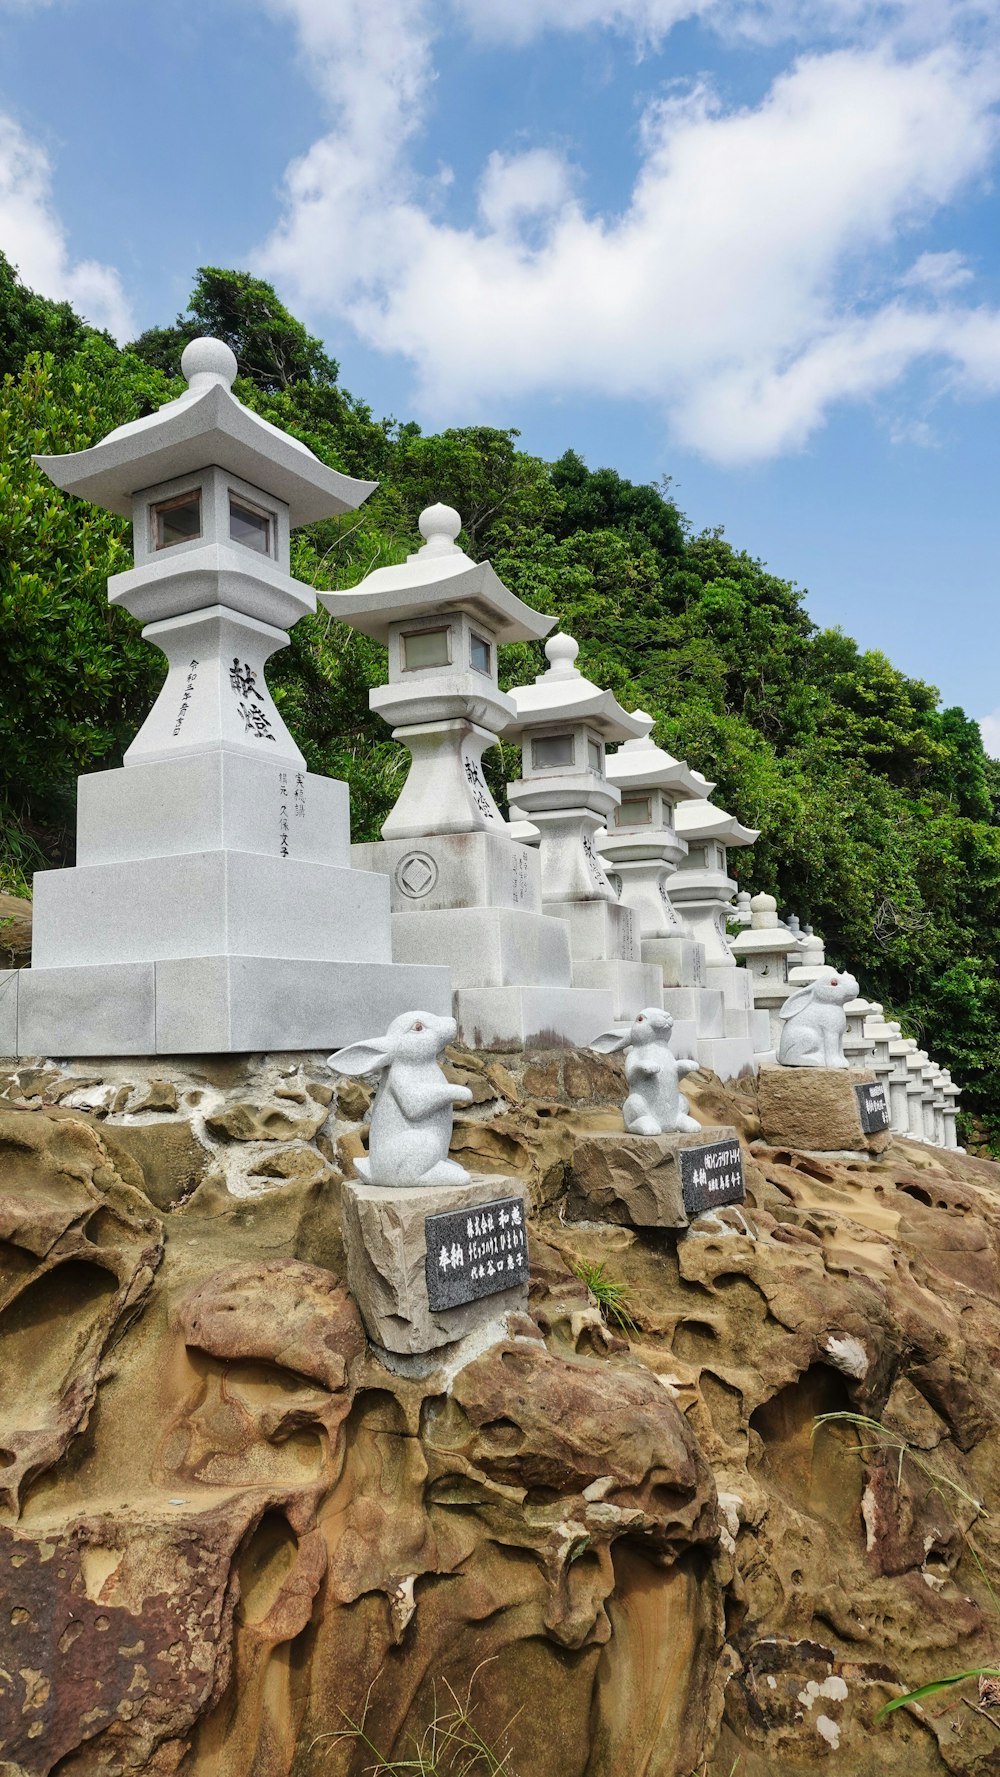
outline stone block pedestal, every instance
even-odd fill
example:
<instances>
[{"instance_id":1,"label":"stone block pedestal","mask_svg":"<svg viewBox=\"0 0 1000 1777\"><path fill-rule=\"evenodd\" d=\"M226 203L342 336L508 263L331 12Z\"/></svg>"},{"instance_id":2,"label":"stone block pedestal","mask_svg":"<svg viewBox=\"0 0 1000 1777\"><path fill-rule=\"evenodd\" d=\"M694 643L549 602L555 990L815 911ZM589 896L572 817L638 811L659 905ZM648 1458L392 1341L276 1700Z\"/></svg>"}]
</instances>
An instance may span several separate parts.
<instances>
[{"instance_id":1,"label":"stone block pedestal","mask_svg":"<svg viewBox=\"0 0 1000 1777\"><path fill-rule=\"evenodd\" d=\"M373 1034L416 1005L436 1014L450 1011L451 985L446 967L402 964L392 956L389 882L350 867L347 787L286 765L221 751L129 766L79 780L80 861L75 868L37 873L32 965L12 987L0 982L0 1048L21 1055L74 1056L180 1054L340 1047Z\"/></svg>"},{"instance_id":2,"label":"stone block pedestal","mask_svg":"<svg viewBox=\"0 0 1000 1777\"><path fill-rule=\"evenodd\" d=\"M855 1086L877 1084L873 1071L775 1066L761 1068L757 1077L758 1103L763 1139L771 1145L783 1145L816 1152L847 1151L878 1154L888 1148L891 1132L868 1133L864 1130Z\"/></svg>"},{"instance_id":3,"label":"stone block pedestal","mask_svg":"<svg viewBox=\"0 0 1000 1777\"><path fill-rule=\"evenodd\" d=\"M453 1012L459 1027L459 1040L473 1047L510 1051L539 1047L583 1047L615 1022L618 1002L611 983L576 979L568 921L542 911L538 854L501 833L479 831L355 845L351 855L372 885L389 879L393 956L402 966L448 967L454 989Z\"/></svg>"},{"instance_id":4,"label":"stone block pedestal","mask_svg":"<svg viewBox=\"0 0 1000 1777\"><path fill-rule=\"evenodd\" d=\"M389 1189L348 1180L342 1188L342 1224L348 1264L348 1284L358 1303L371 1341L389 1352L414 1356L454 1343L476 1329L527 1307L527 1206L523 1184L503 1175L473 1175L467 1185L435 1188ZM440 1296L467 1297L452 1306L431 1306L431 1289ZM454 1224L428 1223L428 1217L456 1217Z\"/></svg>"},{"instance_id":5,"label":"stone block pedestal","mask_svg":"<svg viewBox=\"0 0 1000 1777\"><path fill-rule=\"evenodd\" d=\"M707 1126L695 1133L642 1136L621 1132L600 1132L577 1139L569 1169L569 1193L565 1212L567 1220L606 1222L638 1228L686 1228L693 1217L716 1205L743 1200L741 1148L738 1131L732 1126ZM685 1150L713 1149L717 1158L704 1169L707 1175L699 1179L685 1194L680 1156Z\"/></svg>"}]
</instances>

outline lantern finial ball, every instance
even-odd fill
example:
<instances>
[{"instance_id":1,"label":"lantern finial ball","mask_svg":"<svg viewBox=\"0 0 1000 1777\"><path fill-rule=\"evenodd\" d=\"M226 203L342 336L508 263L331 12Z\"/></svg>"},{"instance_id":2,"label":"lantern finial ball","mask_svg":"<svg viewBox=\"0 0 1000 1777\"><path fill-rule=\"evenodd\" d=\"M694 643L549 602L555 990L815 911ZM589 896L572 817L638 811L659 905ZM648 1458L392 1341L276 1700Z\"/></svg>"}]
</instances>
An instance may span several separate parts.
<instances>
[{"instance_id":1,"label":"lantern finial ball","mask_svg":"<svg viewBox=\"0 0 1000 1777\"><path fill-rule=\"evenodd\" d=\"M424 547L433 554L451 553L456 547L456 541L462 527L461 515L455 509L445 504L438 502L424 509L418 518L418 529L425 540Z\"/></svg>"},{"instance_id":2,"label":"lantern finial ball","mask_svg":"<svg viewBox=\"0 0 1000 1777\"><path fill-rule=\"evenodd\" d=\"M203 337L192 340L185 348L181 360L182 373L192 388L200 388L213 383L221 383L230 389L238 371L238 363L235 355L225 342L211 337Z\"/></svg>"},{"instance_id":3,"label":"lantern finial ball","mask_svg":"<svg viewBox=\"0 0 1000 1777\"><path fill-rule=\"evenodd\" d=\"M579 652L579 646L575 639L563 633L555 633L545 644L544 652L549 663L549 672L556 677L567 677L576 674L575 662Z\"/></svg>"}]
</instances>

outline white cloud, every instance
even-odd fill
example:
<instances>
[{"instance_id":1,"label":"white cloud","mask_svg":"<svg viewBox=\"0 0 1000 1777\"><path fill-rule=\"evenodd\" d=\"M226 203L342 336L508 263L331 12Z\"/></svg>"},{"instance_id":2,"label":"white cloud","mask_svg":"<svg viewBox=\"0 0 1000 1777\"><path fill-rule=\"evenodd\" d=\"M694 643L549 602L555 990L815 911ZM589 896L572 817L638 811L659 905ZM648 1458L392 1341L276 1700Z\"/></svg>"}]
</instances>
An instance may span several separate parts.
<instances>
[{"instance_id":1,"label":"white cloud","mask_svg":"<svg viewBox=\"0 0 1000 1777\"><path fill-rule=\"evenodd\" d=\"M31 140L14 120L0 113L0 246L27 286L45 296L67 301L92 324L109 329L120 341L133 331L131 314L117 270L92 260L72 261L65 232L52 204L50 163L43 147Z\"/></svg>"},{"instance_id":2,"label":"white cloud","mask_svg":"<svg viewBox=\"0 0 1000 1777\"><path fill-rule=\"evenodd\" d=\"M998 61L952 40L902 49L897 41L859 42L798 56L756 105L727 109L706 84L656 101L643 118L633 190L614 216L588 212L579 172L548 145L490 155L479 173L477 222L458 228L442 217L443 184L417 178L412 151L431 99L435 31L490 19L513 40L549 28L615 27L650 37L696 9L723 20L778 18L783 0L531 0L488 9L478 0L454 0L450 17L424 0L395 0L373 9L362 0L269 0L295 21L309 65L334 114L334 128L288 169L283 218L259 254L259 265L313 314L348 321L368 344L412 361L423 413L433 421L495 411L500 403L531 394L591 394L654 400L668 417L675 437L719 461L747 461L802 447L836 402L877 398L924 357L942 361L954 388L982 392L1000 385L1000 323L995 313L955 301L971 274L958 252L924 252L900 280L894 266L902 243L988 172L997 149ZM825 16L870 29L875 12L926 32L944 16L931 0L878 8L853 0L816 0ZM954 5L947 18L971 18L974 8Z\"/></svg>"},{"instance_id":3,"label":"white cloud","mask_svg":"<svg viewBox=\"0 0 1000 1777\"><path fill-rule=\"evenodd\" d=\"M979 719L978 723L982 739L983 747L987 754L994 758L1000 759L1000 707L991 713Z\"/></svg>"},{"instance_id":4,"label":"white cloud","mask_svg":"<svg viewBox=\"0 0 1000 1777\"><path fill-rule=\"evenodd\" d=\"M502 235L523 226L529 219L547 217L564 210L572 198L572 179L565 161L551 150L540 148L509 157L494 151L490 156L479 184L479 212L487 227Z\"/></svg>"},{"instance_id":5,"label":"white cloud","mask_svg":"<svg viewBox=\"0 0 1000 1777\"><path fill-rule=\"evenodd\" d=\"M949 292L971 281L974 275L964 255L954 250L942 252L923 252L899 281L900 287L923 289L937 295Z\"/></svg>"}]
</instances>

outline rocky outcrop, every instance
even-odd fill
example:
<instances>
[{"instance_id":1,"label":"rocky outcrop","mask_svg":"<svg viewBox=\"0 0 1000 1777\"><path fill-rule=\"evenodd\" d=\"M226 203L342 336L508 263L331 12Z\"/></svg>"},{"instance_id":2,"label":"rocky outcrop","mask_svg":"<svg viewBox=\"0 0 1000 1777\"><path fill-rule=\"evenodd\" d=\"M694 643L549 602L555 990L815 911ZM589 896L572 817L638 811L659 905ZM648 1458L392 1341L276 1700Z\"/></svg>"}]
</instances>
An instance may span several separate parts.
<instances>
[{"instance_id":1,"label":"rocky outcrop","mask_svg":"<svg viewBox=\"0 0 1000 1777\"><path fill-rule=\"evenodd\" d=\"M681 1235L562 1219L574 1144L615 1124L616 1070L587 1056L496 1058L455 1054L450 1065L475 1094L455 1141L466 1163L515 1172L533 1204L530 1305L486 1351L470 1344L389 1370L373 1356L345 1281L338 1159L363 1145L366 1100L343 1101L318 1056L168 1066L23 1067L0 1075L0 1565L0 1773L65 1777L358 1777L382 1756L411 1758L430 1722L461 1706L519 1777L768 1777L775 1771L987 1775L1000 1760L992 1715L949 1695L875 1725L878 1708L902 1688L998 1658L996 1616L981 1572L996 1578L1000 1204L994 1165L898 1141L875 1161L834 1162L763 1142L753 1088L695 1075L684 1086L698 1118L742 1129L749 1192L742 1216L725 1209ZM628 1326L608 1324L577 1272L598 1265L627 1291ZM842 1409L880 1421L888 1436L816 1418Z\"/></svg>"}]
</instances>

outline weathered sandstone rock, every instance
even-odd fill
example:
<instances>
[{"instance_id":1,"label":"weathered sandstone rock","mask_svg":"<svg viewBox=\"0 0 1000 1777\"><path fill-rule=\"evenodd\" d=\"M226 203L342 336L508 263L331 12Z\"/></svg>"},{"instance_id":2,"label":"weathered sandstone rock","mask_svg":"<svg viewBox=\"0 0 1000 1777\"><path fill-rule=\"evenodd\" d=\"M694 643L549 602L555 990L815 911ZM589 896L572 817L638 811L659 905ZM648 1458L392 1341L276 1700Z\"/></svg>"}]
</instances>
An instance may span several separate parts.
<instances>
[{"instance_id":1,"label":"weathered sandstone rock","mask_svg":"<svg viewBox=\"0 0 1000 1777\"><path fill-rule=\"evenodd\" d=\"M881 1156L845 1161L762 1140L754 1092L697 1075L684 1085L700 1119L738 1125L745 1149L747 1228L727 1213L682 1235L565 1221L564 1148L613 1127L613 1097L569 1102L565 1056L536 1099L524 1087L528 1067L476 1055L467 1069L495 1092L470 1108L462 1141L516 1145L519 1177L533 1204L530 1302L499 1341L457 1368L453 1348L436 1368L378 1363L348 1289L330 1134L244 1142L210 1135L200 1119L236 1104L283 1106L297 1121L304 1102L276 1095L325 1084L322 1057L195 1064L23 1068L0 1074L0 1447L15 1457L0 1468L0 1773L12 1777L360 1777L381 1759L405 1761L455 1693L514 1777L806 1777L990 1777L998 1734L972 1683L876 1724L878 1708L902 1689L997 1659L996 1616L983 1576L1000 1572L1000 1174L994 1164L895 1140ZM179 1104L141 1127L193 1129L212 1159L193 1191L172 1190L164 1162L158 1215L142 1191L145 1163L116 1143L152 1076L175 1082ZM604 1319L576 1271L597 1266L626 1290L629 1328ZM872 1417L921 1461L842 1421L817 1428L817 1415L842 1409ZM363 1720L369 1747L344 1731ZM361 1137L341 1120L331 1139Z\"/></svg>"}]
</instances>

